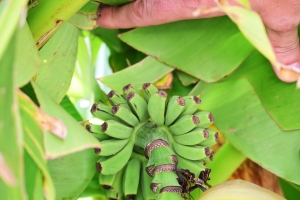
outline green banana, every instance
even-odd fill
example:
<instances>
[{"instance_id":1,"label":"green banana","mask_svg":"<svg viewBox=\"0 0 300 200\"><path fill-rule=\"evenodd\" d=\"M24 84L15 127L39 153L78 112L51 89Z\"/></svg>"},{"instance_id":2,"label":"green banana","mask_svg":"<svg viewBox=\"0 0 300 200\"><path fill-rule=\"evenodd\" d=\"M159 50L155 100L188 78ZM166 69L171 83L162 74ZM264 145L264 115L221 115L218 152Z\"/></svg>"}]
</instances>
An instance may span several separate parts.
<instances>
[{"instance_id":1,"label":"green banana","mask_svg":"<svg viewBox=\"0 0 300 200\"><path fill-rule=\"evenodd\" d=\"M195 128L189 132L185 134L173 136L173 139L178 143L184 145L195 145L200 143L208 138L209 138L209 131L205 129L201 128Z\"/></svg>"},{"instance_id":2,"label":"green banana","mask_svg":"<svg viewBox=\"0 0 300 200\"><path fill-rule=\"evenodd\" d=\"M113 90L111 90L107 95L109 102L113 105L119 105L124 107L128 109L129 110L130 110L129 106L128 106L126 101L123 97L123 96L117 93Z\"/></svg>"},{"instance_id":3,"label":"green banana","mask_svg":"<svg viewBox=\"0 0 300 200\"><path fill-rule=\"evenodd\" d=\"M101 125L89 124L88 124L84 127L86 127L86 131L87 130L91 133L100 141L107 140L105 139L110 139L111 137L106 134L103 131L102 133L102 129Z\"/></svg>"},{"instance_id":4,"label":"green banana","mask_svg":"<svg viewBox=\"0 0 300 200\"><path fill-rule=\"evenodd\" d=\"M197 177L199 176L201 171L205 170L206 167L204 166L204 162L198 161L189 160L180 156L176 156L178 157L178 164L177 168L180 169L190 169L188 170L195 174L195 177Z\"/></svg>"},{"instance_id":5,"label":"green banana","mask_svg":"<svg viewBox=\"0 0 300 200\"><path fill-rule=\"evenodd\" d=\"M131 109L136 115L141 123L142 123L148 120L149 117L147 103L139 94L134 92L130 92L126 97L127 100L131 108Z\"/></svg>"},{"instance_id":6,"label":"green banana","mask_svg":"<svg viewBox=\"0 0 300 200\"><path fill-rule=\"evenodd\" d=\"M212 114L212 113L205 111L199 111L201 112L197 112L193 114L198 117L200 122L200 123L196 126L202 128L206 128L212 124L213 124L214 120L214 118Z\"/></svg>"},{"instance_id":7,"label":"green banana","mask_svg":"<svg viewBox=\"0 0 300 200\"><path fill-rule=\"evenodd\" d=\"M165 125L169 126L171 124L177 119L183 110L185 105L185 101L184 98L177 96L172 96L168 102L166 110Z\"/></svg>"},{"instance_id":8,"label":"green banana","mask_svg":"<svg viewBox=\"0 0 300 200\"><path fill-rule=\"evenodd\" d=\"M181 117L177 120L176 120L174 124L169 127L169 131L170 130L172 134L177 135L181 135L186 133L190 131L196 127L199 123L199 118L197 116L191 115L186 115Z\"/></svg>"},{"instance_id":9,"label":"green banana","mask_svg":"<svg viewBox=\"0 0 300 200\"><path fill-rule=\"evenodd\" d=\"M132 92L139 94L140 94L138 89L133 86L132 84L129 84L123 87L123 95L125 99L129 93Z\"/></svg>"},{"instance_id":10,"label":"green banana","mask_svg":"<svg viewBox=\"0 0 300 200\"><path fill-rule=\"evenodd\" d=\"M134 143L135 142L134 138L131 138L127 145L120 151L115 155L108 157L105 161L101 160L96 163L96 167L99 173L101 173L105 175L114 174L121 170L127 163L131 155L133 149Z\"/></svg>"},{"instance_id":11,"label":"green banana","mask_svg":"<svg viewBox=\"0 0 300 200\"><path fill-rule=\"evenodd\" d=\"M186 115L190 115L192 114L198 109L201 102L201 101L198 97L194 96L187 96L183 97L185 101L185 105L182 113L181 116Z\"/></svg>"},{"instance_id":12,"label":"green banana","mask_svg":"<svg viewBox=\"0 0 300 200\"><path fill-rule=\"evenodd\" d=\"M91 112L93 116L100 119L104 121L109 120L116 120L116 118L113 114L111 110L111 107L107 105L106 105L102 102L101 101L97 103L94 103L91 109Z\"/></svg>"},{"instance_id":13,"label":"green banana","mask_svg":"<svg viewBox=\"0 0 300 200\"><path fill-rule=\"evenodd\" d=\"M161 90L154 94L149 98L148 107L148 111L152 121L158 125L164 125L164 117L166 104L167 94L165 91Z\"/></svg>"},{"instance_id":14,"label":"green banana","mask_svg":"<svg viewBox=\"0 0 300 200\"><path fill-rule=\"evenodd\" d=\"M113 137L114 138L121 139L125 139L129 137L130 137L133 132L133 128L125 125L119 122L113 120L109 120L105 122L101 125L101 128L102 132L103 132L109 136Z\"/></svg>"},{"instance_id":15,"label":"green banana","mask_svg":"<svg viewBox=\"0 0 300 200\"><path fill-rule=\"evenodd\" d=\"M126 146L125 145L129 142L129 139L118 140L116 139L108 139L110 140L105 140L101 141L101 150L99 154L99 155L104 156L109 156L113 155L117 153L122 149Z\"/></svg>"},{"instance_id":16,"label":"green banana","mask_svg":"<svg viewBox=\"0 0 300 200\"><path fill-rule=\"evenodd\" d=\"M141 180L138 188L137 196L136 194L135 200L144 200L142 188L141 184Z\"/></svg>"},{"instance_id":17,"label":"green banana","mask_svg":"<svg viewBox=\"0 0 300 200\"><path fill-rule=\"evenodd\" d=\"M208 147L192 146L187 146L176 143L178 142L173 142L172 146L177 154L187 159L192 160L200 160L210 155L210 150Z\"/></svg>"},{"instance_id":18,"label":"green banana","mask_svg":"<svg viewBox=\"0 0 300 200\"><path fill-rule=\"evenodd\" d=\"M210 129L205 129L208 131L209 135L209 137L205 140L198 144L198 145L202 146L207 147L211 146L219 142L220 139L217 131Z\"/></svg>"},{"instance_id":19,"label":"green banana","mask_svg":"<svg viewBox=\"0 0 300 200\"><path fill-rule=\"evenodd\" d=\"M118 173L107 175L99 174L99 183L104 189L108 190L112 189L113 186L112 186L117 174Z\"/></svg>"},{"instance_id":20,"label":"green banana","mask_svg":"<svg viewBox=\"0 0 300 200\"><path fill-rule=\"evenodd\" d=\"M142 85L144 99L148 102L150 97L155 94L158 90L153 84L150 83L146 83Z\"/></svg>"},{"instance_id":21,"label":"green banana","mask_svg":"<svg viewBox=\"0 0 300 200\"><path fill-rule=\"evenodd\" d=\"M120 171L116 173L116 176L114 180L112 185L112 189L106 191L107 197L110 199L116 199L121 200L123 196L122 179L123 179L124 169L121 169Z\"/></svg>"},{"instance_id":22,"label":"green banana","mask_svg":"<svg viewBox=\"0 0 300 200\"><path fill-rule=\"evenodd\" d=\"M125 122L131 126L135 127L136 126L139 124L139 121L135 115L131 112L130 108L128 109L125 108L125 107L118 105L114 105L112 108L112 113L116 116L121 119ZM126 105L128 106L127 103Z\"/></svg>"},{"instance_id":23,"label":"green banana","mask_svg":"<svg viewBox=\"0 0 300 200\"><path fill-rule=\"evenodd\" d=\"M141 163L139 159L137 158L132 158L128 163L124 172L123 183L123 188L124 194L127 199L135 199L136 195L137 197L139 183L140 177L140 173Z\"/></svg>"},{"instance_id":24,"label":"green banana","mask_svg":"<svg viewBox=\"0 0 300 200\"><path fill-rule=\"evenodd\" d=\"M109 200L118 200L118 191L115 189L108 189L110 190L106 190L106 195Z\"/></svg>"},{"instance_id":25,"label":"green banana","mask_svg":"<svg viewBox=\"0 0 300 200\"><path fill-rule=\"evenodd\" d=\"M151 180L152 182L152 177L149 176L145 169L146 169L147 164L147 160L145 158L142 163L142 167L141 180L141 185L143 196L145 200L154 200L156 199L155 195L156 194L152 192L150 188Z\"/></svg>"}]
</instances>

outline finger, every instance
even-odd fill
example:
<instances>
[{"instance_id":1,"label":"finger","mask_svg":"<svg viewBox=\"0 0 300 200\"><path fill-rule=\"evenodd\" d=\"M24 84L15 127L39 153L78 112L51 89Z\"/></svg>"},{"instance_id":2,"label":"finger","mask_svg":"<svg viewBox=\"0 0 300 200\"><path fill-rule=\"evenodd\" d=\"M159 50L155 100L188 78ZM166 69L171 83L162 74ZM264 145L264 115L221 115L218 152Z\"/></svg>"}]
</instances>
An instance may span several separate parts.
<instances>
[{"instance_id":1,"label":"finger","mask_svg":"<svg viewBox=\"0 0 300 200\"><path fill-rule=\"evenodd\" d=\"M273 67L274 71L281 80L287 82L292 82L297 81L299 74L295 72L300 71L300 52L298 32L298 26L300 22L300 5L298 0L291 0L287 1L283 0L279 0L275 1L271 0L267 0L263 1L253 0L253 2L257 5L256 9L260 15L266 27L267 33L278 61L283 64L282 67L284 68Z\"/></svg>"},{"instance_id":2,"label":"finger","mask_svg":"<svg viewBox=\"0 0 300 200\"><path fill-rule=\"evenodd\" d=\"M300 50L298 32L298 28L296 25L296 27L283 31L278 31L267 28L267 33L274 50L276 56L278 61L283 64L282 69L280 69L273 67L275 72L279 78L283 81L288 82L293 82L297 80L299 76L300 72Z\"/></svg>"},{"instance_id":3,"label":"finger","mask_svg":"<svg viewBox=\"0 0 300 200\"><path fill-rule=\"evenodd\" d=\"M156 25L175 21L195 18L195 16L193 16L193 12L200 7L215 7L217 6L214 0L188 0L190 1L184 0L136 0L129 4L123 6L117 7L110 6L108 7L100 7L99 12L100 16L97 24L101 27L110 28L129 28ZM220 16L224 14L220 12L217 12L212 15L215 16ZM204 15L203 16L199 16L196 18L204 17L213 17Z\"/></svg>"}]
</instances>

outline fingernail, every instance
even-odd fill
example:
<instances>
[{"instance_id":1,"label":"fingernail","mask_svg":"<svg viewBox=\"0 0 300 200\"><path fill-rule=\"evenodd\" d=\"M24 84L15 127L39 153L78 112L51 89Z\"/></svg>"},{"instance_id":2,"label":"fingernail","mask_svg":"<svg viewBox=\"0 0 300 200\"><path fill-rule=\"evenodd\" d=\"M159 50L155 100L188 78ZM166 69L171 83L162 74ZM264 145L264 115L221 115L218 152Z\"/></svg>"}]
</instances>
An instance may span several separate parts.
<instances>
[{"instance_id":1,"label":"fingernail","mask_svg":"<svg viewBox=\"0 0 300 200\"><path fill-rule=\"evenodd\" d=\"M300 63L299 62L295 62L297 63L293 63L288 65L282 65L282 68L287 69L293 70L295 72L300 73Z\"/></svg>"}]
</instances>

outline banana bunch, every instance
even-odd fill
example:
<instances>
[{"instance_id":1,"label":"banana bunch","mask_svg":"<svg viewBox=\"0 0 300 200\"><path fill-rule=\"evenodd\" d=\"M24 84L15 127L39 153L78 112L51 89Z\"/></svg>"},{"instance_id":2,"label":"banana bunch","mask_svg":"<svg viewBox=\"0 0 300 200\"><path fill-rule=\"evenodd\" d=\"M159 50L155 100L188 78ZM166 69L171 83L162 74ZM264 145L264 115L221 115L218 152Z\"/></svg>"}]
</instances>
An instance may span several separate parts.
<instances>
[{"instance_id":1,"label":"banana bunch","mask_svg":"<svg viewBox=\"0 0 300 200\"><path fill-rule=\"evenodd\" d=\"M149 83L144 83L141 92L130 84L123 88L123 93L119 94L113 90L107 94L109 105L100 101L92 105L91 111L94 117L98 118L105 122L101 124L87 124L86 129L90 132L102 143L102 149L95 149L95 153L99 155L99 159L96 165L99 175L99 184L106 188L108 199L120 199L124 198L131 199L180 199L185 198L185 194L196 188L204 190L208 187L206 181L209 180L209 170L205 167L205 163L210 162L213 156L213 151L209 148L219 141L218 133L208 128L214 121L212 114L198 109L201 100L195 96L187 96L183 97L177 96L168 97L166 92L158 89L153 85Z\"/></svg>"}]
</instances>

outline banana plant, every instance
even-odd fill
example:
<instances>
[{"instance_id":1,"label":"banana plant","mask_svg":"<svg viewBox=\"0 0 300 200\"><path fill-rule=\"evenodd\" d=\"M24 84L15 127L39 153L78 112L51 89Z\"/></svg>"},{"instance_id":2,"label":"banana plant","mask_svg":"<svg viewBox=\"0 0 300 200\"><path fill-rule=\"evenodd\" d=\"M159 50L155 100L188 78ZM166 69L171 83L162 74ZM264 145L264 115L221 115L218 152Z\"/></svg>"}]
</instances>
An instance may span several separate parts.
<instances>
[{"instance_id":1,"label":"banana plant","mask_svg":"<svg viewBox=\"0 0 300 200\"><path fill-rule=\"evenodd\" d=\"M300 95L294 84L280 82L271 69L270 63L277 67L277 62L258 15L249 8L246 1L240 1L246 8L238 8L220 4L219 8L229 16L212 19L192 20L130 30L110 30L96 27L99 3L118 5L130 2L130 0L73 1L69 0L18 0L14 1L2 0L0 4L0 75L0 192L3 199L73 199L90 196L105 199L177 199L198 198L201 194L201 199L244 198L248 195L254 199L258 196L271 199L282 199L282 197L243 181L225 182L246 158L253 160L279 177L285 197L291 199L299 197L300 174L299 167L299 109L298 102ZM97 86L94 76L98 61L105 60L100 54L105 44L110 53L108 62L114 74L97 78L112 90L107 95ZM211 146L225 136L227 142L214 154ZM83 98L89 105L93 119L86 115L87 106L82 110L77 103ZM243 190L247 195L234 196Z\"/></svg>"}]
</instances>

